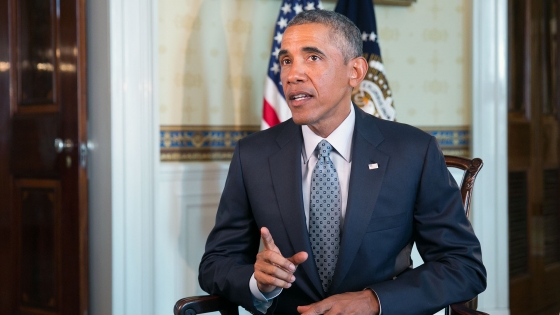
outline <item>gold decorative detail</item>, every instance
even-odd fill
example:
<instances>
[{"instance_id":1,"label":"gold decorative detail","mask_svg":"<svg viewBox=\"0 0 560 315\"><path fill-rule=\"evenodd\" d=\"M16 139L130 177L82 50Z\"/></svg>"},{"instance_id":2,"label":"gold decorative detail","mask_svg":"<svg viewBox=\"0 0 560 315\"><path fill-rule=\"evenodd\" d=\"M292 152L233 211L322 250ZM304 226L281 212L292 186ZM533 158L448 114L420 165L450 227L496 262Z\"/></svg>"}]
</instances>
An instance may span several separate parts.
<instances>
[{"instance_id":1,"label":"gold decorative detail","mask_svg":"<svg viewBox=\"0 0 560 315\"><path fill-rule=\"evenodd\" d=\"M250 35L252 31L253 26L252 22L248 20L244 20L237 18L238 19L229 20L227 24L228 31L229 30L235 32L233 33L238 33L248 35Z\"/></svg>"},{"instance_id":2,"label":"gold decorative detail","mask_svg":"<svg viewBox=\"0 0 560 315\"><path fill-rule=\"evenodd\" d=\"M199 73L185 72L187 73L176 73L174 79L176 87L177 86L181 86L191 88L196 88L200 87L203 81L202 75Z\"/></svg>"},{"instance_id":3,"label":"gold decorative detail","mask_svg":"<svg viewBox=\"0 0 560 315\"><path fill-rule=\"evenodd\" d=\"M434 57L429 61L433 64L434 68L434 72L437 72L437 69L440 63L441 65L442 61L438 56L437 50L434 51Z\"/></svg>"},{"instance_id":4,"label":"gold decorative detail","mask_svg":"<svg viewBox=\"0 0 560 315\"><path fill-rule=\"evenodd\" d=\"M201 20L199 16L195 17L191 15L187 14L185 15L176 15L174 18L174 24L176 28L182 28L188 31L196 30L196 31L200 30L201 24Z\"/></svg>"},{"instance_id":5,"label":"gold decorative detail","mask_svg":"<svg viewBox=\"0 0 560 315\"><path fill-rule=\"evenodd\" d=\"M251 89L253 85L253 80L252 76L248 75L232 75L228 77L227 83L228 87L232 88L233 89Z\"/></svg>"},{"instance_id":6,"label":"gold decorative detail","mask_svg":"<svg viewBox=\"0 0 560 315\"><path fill-rule=\"evenodd\" d=\"M434 94L438 94L447 93L448 89L448 84L446 81L440 80L432 80L430 81L425 81L424 84L424 91Z\"/></svg>"},{"instance_id":7,"label":"gold decorative detail","mask_svg":"<svg viewBox=\"0 0 560 315\"><path fill-rule=\"evenodd\" d=\"M436 122L439 121L439 116L442 112L439 107L437 103L434 103L431 111Z\"/></svg>"},{"instance_id":8,"label":"gold decorative detail","mask_svg":"<svg viewBox=\"0 0 560 315\"><path fill-rule=\"evenodd\" d=\"M432 28L434 29L425 29L423 33L423 38L425 41L440 42L446 42L448 38L448 31L444 29Z\"/></svg>"},{"instance_id":9,"label":"gold decorative detail","mask_svg":"<svg viewBox=\"0 0 560 315\"><path fill-rule=\"evenodd\" d=\"M437 19L438 15L439 11L440 13L440 8L437 3L438 2L434 2L433 7L432 5L431 10L434 15L434 19Z\"/></svg>"},{"instance_id":10,"label":"gold decorative detail","mask_svg":"<svg viewBox=\"0 0 560 315\"><path fill-rule=\"evenodd\" d=\"M400 32L398 28L397 28L384 27L379 30L379 36L380 40L387 41L389 41L398 40L400 36Z\"/></svg>"},{"instance_id":11,"label":"gold decorative detail","mask_svg":"<svg viewBox=\"0 0 560 315\"><path fill-rule=\"evenodd\" d=\"M182 108L182 112L186 114L188 116L190 116L200 108L198 107L193 107L189 98L187 98L187 104Z\"/></svg>"}]
</instances>

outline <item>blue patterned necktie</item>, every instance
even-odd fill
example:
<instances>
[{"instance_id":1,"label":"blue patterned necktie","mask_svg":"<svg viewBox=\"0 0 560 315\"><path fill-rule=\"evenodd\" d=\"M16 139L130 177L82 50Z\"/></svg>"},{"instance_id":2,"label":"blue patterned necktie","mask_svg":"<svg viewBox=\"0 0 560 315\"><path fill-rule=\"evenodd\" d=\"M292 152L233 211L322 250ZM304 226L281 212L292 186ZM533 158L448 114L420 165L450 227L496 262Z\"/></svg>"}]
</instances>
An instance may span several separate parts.
<instances>
[{"instance_id":1,"label":"blue patterned necktie","mask_svg":"<svg viewBox=\"0 0 560 315\"><path fill-rule=\"evenodd\" d=\"M312 175L309 217L309 235L315 260L324 291L327 291L331 283L339 253L341 212L341 199L340 184L338 178L337 172L331 159L330 154L332 147L328 141L323 140L317 145L318 156L318 160Z\"/></svg>"}]
</instances>

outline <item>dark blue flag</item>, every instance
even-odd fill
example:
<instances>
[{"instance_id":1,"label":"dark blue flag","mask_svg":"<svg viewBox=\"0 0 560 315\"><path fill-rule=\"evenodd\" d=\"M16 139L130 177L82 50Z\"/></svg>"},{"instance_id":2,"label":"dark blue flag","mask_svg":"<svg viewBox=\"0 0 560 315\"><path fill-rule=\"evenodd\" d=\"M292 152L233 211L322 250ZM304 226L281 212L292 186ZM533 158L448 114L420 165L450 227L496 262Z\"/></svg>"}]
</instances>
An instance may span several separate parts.
<instances>
[{"instance_id":1,"label":"dark blue flag","mask_svg":"<svg viewBox=\"0 0 560 315\"><path fill-rule=\"evenodd\" d=\"M338 0L335 11L346 16L356 24L362 33L363 48L364 56L368 62L369 67L368 72L365 78L361 83L353 92L352 101L365 111L375 116L388 120L395 120L396 114L393 104L392 91L390 90L381 56L380 48L377 33L377 28L373 2L372 0Z\"/></svg>"}]
</instances>

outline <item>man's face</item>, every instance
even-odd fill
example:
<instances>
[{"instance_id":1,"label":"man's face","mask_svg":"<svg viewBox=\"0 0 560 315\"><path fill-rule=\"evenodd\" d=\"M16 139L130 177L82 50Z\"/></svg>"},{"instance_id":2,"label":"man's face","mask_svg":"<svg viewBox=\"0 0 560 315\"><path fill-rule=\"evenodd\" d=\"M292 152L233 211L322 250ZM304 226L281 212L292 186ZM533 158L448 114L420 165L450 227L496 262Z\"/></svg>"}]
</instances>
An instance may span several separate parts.
<instances>
[{"instance_id":1,"label":"man's face","mask_svg":"<svg viewBox=\"0 0 560 315\"><path fill-rule=\"evenodd\" d=\"M283 36L279 58L281 69L281 80L288 105L292 113L295 124L308 125L313 129L329 130L329 134L346 118L350 111L350 100L352 88L351 76L357 76L350 62L345 65L342 53L329 36L330 28L322 24L305 24L288 27Z\"/></svg>"}]
</instances>

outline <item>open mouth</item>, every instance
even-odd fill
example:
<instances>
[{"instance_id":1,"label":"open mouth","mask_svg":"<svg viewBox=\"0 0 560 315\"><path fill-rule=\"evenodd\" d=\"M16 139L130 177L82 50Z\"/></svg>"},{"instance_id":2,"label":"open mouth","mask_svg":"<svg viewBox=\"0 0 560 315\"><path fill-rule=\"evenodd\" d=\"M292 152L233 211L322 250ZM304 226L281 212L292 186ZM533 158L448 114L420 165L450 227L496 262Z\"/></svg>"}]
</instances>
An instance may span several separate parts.
<instances>
[{"instance_id":1,"label":"open mouth","mask_svg":"<svg viewBox=\"0 0 560 315\"><path fill-rule=\"evenodd\" d=\"M296 101L308 99L312 97L311 95L303 93L299 94L297 94L290 96L290 100L294 100Z\"/></svg>"}]
</instances>

